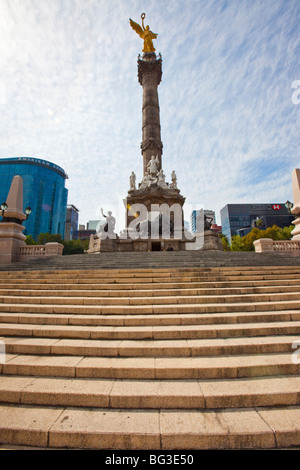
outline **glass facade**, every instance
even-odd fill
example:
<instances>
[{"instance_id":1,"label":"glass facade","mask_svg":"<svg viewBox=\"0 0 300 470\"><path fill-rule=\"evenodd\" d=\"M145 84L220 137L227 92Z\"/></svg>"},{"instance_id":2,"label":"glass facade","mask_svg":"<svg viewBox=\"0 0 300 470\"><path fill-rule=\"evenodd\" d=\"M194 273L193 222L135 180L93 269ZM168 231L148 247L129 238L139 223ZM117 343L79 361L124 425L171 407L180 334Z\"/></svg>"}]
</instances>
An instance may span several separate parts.
<instances>
[{"instance_id":1,"label":"glass facade","mask_svg":"<svg viewBox=\"0 0 300 470\"><path fill-rule=\"evenodd\" d=\"M288 211L283 202L271 204L229 204L221 209L221 215L222 233L228 238L229 242L233 236L239 234L242 236L250 231L254 227L254 223L257 218L261 219L262 223L260 228L264 230L268 227L275 225L282 228L288 226L290 226L294 218Z\"/></svg>"},{"instance_id":2,"label":"glass facade","mask_svg":"<svg viewBox=\"0 0 300 470\"><path fill-rule=\"evenodd\" d=\"M27 206L31 206L32 212L27 221L22 222L25 228L23 234L30 235L36 239L40 233L44 233L59 234L64 237L68 191L65 187L65 181L68 177L62 168L54 164L47 161L34 158L24 157L14 158L0 159L0 203L6 201L12 180L15 175L20 175L23 180L23 199L24 211Z\"/></svg>"},{"instance_id":3,"label":"glass facade","mask_svg":"<svg viewBox=\"0 0 300 470\"><path fill-rule=\"evenodd\" d=\"M69 241L72 240L77 239L78 231L78 225L79 213L78 209L74 206L72 205L68 205L70 206L67 206L66 218L65 233L65 240Z\"/></svg>"}]
</instances>

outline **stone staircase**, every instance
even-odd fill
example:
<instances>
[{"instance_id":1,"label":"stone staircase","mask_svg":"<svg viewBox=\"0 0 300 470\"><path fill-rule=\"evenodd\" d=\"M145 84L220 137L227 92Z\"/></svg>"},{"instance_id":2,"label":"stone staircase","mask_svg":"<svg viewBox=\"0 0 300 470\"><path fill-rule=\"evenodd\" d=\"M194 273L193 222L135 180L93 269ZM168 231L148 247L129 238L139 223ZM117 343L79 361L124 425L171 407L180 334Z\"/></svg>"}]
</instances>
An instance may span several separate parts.
<instances>
[{"instance_id":1,"label":"stone staircase","mask_svg":"<svg viewBox=\"0 0 300 470\"><path fill-rule=\"evenodd\" d=\"M300 364L300 357L293 348L298 340L300 347L300 268L296 260L289 265L267 266L255 266L176 267L112 269L112 265L99 267L96 262L87 270L86 256L72 260L64 270L52 261L43 264L43 269L33 270L39 263L19 264L0 270L0 339L6 346L5 362L0 365L0 448L11 445L48 448L141 449L187 449L294 448L300 445ZM158 256L149 258L157 262Z\"/></svg>"},{"instance_id":2,"label":"stone staircase","mask_svg":"<svg viewBox=\"0 0 300 470\"><path fill-rule=\"evenodd\" d=\"M125 269L143 269L172 268L226 267L259 266L300 266L300 257L292 252L271 253L211 251L200 251L147 252L131 252L113 253L85 254L66 256L55 256L51 257L37 256L26 261L16 263L8 265L0 265L0 271L21 271L30 271L34 269L41 270L64 270Z\"/></svg>"}]
</instances>

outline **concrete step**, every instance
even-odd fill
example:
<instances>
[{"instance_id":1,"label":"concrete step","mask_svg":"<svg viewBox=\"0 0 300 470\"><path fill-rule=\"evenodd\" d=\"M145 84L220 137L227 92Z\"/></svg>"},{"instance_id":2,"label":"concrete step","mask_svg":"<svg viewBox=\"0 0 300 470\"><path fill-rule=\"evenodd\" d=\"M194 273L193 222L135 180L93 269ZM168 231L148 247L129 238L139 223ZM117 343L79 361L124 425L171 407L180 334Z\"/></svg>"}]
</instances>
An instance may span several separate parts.
<instances>
[{"instance_id":1,"label":"concrete step","mask_svg":"<svg viewBox=\"0 0 300 470\"><path fill-rule=\"evenodd\" d=\"M230 281L209 281L193 282L195 281L183 282L179 281L175 282L166 281L158 286L153 282L145 283L139 283L137 289L137 284L130 283L126 284L118 283L98 283L94 280L89 283L76 283L69 279L69 284L65 280L58 283L53 279L50 283L48 278L44 283L38 283L34 280L30 281L20 280L16 284L15 279L11 281L3 280L1 283L2 291L9 291L11 296L17 290L24 295L27 290L41 292L61 291L80 292L85 291L89 292L98 291L103 292L112 291L128 292L140 290L147 291L174 290L178 291L183 290L209 290L220 289L224 290L239 289L272 289L276 289L280 288L287 289L291 287L292 291L295 287L299 292L300 280L294 279L284 279L279 278L271 280L266 280L244 281L240 280Z\"/></svg>"},{"instance_id":2,"label":"concrete step","mask_svg":"<svg viewBox=\"0 0 300 470\"><path fill-rule=\"evenodd\" d=\"M258 408L219 410L184 410L180 411L168 410L163 411L153 410L126 410L84 409L22 405L13 406L1 405L0 410L0 441L5 444L36 446L55 448L114 449L227 449L250 448L285 448L290 446L292 441L295 446L300 444L299 424L300 420L300 408L296 406L286 406L273 409Z\"/></svg>"},{"instance_id":3,"label":"concrete step","mask_svg":"<svg viewBox=\"0 0 300 470\"><path fill-rule=\"evenodd\" d=\"M69 339L30 337L10 337L2 338L5 344L7 353L14 355L64 355L77 356L108 357L180 357L219 356L241 354L279 353L284 352L292 354L293 346L299 339L299 335L291 334L290 335L254 337L243 337L200 339L147 340L119 340L115 339L102 340L80 339Z\"/></svg>"},{"instance_id":4,"label":"concrete step","mask_svg":"<svg viewBox=\"0 0 300 470\"><path fill-rule=\"evenodd\" d=\"M97 326L142 326L177 325L203 325L239 323L294 321L300 320L300 310L285 310L281 311L275 310L257 312L253 311L245 312L240 311L234 312L203 314L192 314L188 313L178 314L175 313L171 314L121 315L93 315L67 314L59 313L55 314L43 313L36 313L0 312L0 323L52 325Z\"/></svg>"},{"instance_id":5,"label":"concrete step","mask_svg":"<svg viewBox=\"0 0 300 470\"><path fill-rule=\"evenodd\" d=\"M29 280L36 279L40 280L51 279L65 279L66 281L70 278L77 280L89 279L92 281L96 279L105 282L113 281L116 279L134 279L138 282L145 280L150 280L154 282L158 279L175 279L180 278L204 280L206 279L221 278L237 279L241 277L246 278L257 276L290 277L295 276L298 280L300 272L300 265L295 267L262 266L258 267L249 266L245 267L215 268L199 268L147 269L100 269L96 270L86 269L61 269L45 271L38 270L22 271L24 270L14 271L0 271L0 281L7 279Z\"/></svg>"},{"instance_id":6,"label":"concrete step","mask_svg":"<svg viewBox=\"0 0 300 470\"><path fill-rule=\"evenodd\" d=\"M23 271L30 277L35 276L38 272L43 277L50 274L54 275L58 274L66 277L68 273L75 274L80 273L84 276L100 276L105 277L105 272L110 277L117 274L118 275L136 277L154 274L160 277L169 276L175 273L193 274L204 275L208 273L230 274L241 273L249 274L253 272L258 273L276 272L279 273L299 273L300 265L294 266L279 266L275 264L269 266L265 265L255 266L250 265L244 266L217 267L215 266L203 267L199 266L187 267L172 267L174 268L159 267L157 261L155 266L150 268L138 267L124 267L120 262L118 268L104 268L92 269L87 264L85 269L70 266L66 263L64 265L66 269L59 267L55 270L54 266L47 270L41 270L39 266L37 269L25 270L18 264L14 264L15 268L20 267L20 269L9 270L2 269L0 274L1 278L19 276ZM66 258L62 259L65 263Z\"/></svg>"},{"instance_id":7,"label":"concrete step","mask_svg":"<svg viewBox=\"0 0 300 470\"><path fill-rule=\"evenodd\" d=\"M59 288L54 290L44 289L14 289L0 289L0 300L5 297L5 300L13 297L17 297L21 299L25 297L35 298L50 297L54 299L58 297L65 299L76 298L85 299L89 297L97 297L97 300L109 297L114 298L120 298L125 299L133 297L138 297L146 300L150 297L155 297L159 298L168 297L181 297L184 299L188 297L192 298L196 296L201 300L201 296L215 296L223 298L224 300L231 296L270 294L299 294L300 290L300 284L296 285L280 286L246 287L206 288L186 288L160 289L156 288L143 290L142 288L127 290L121 289L117 290L115 289L111 290L93 289L78 290L73 287L72 289L63 289Z\"/></svg>"},{"instance_id":8,"label":"concrete step","mask_svg":"<svg viewBox=\"0 0 300 470\"><path fill-rule=\"evenodd\" d=\"M0 388L0 402L7 404L61 406L109 408L113 409L202 409L241 408L246 407L300 405L300 377L289 375L288 376L232 379L190 380L149 380L145 381L135 380L97 379L79 378L75 380L71 378L55 378L24 376L8 376L1 377Z\"/></svg>"},{"instance_id":9,"label":"concrete step","mask_svg":"<svg viewBox=\"0 0 300 470\"><path fill-rule=\"evenodd\" d=\"M269 376L299 374L300 370L300 365L292 362L291 353L276 353L270 354L244 355L188 357L131 357L92 357L59 355L55 356L25 355L13 355L7 354L6 361L0 367L0 372L5 375L21 375L67 377L77 377L121 379L208 379Z\"/></svg>"},{"instance_id":10,"label":"concrete step","mask_svg":"<svg viewBox=\"0 0 300 470\"><path fill-rule=\"evenodd\" d=\"M113 306L145 306L149 305L153 306L158 305L190 305L218 303L254 303L271 302L298 301L300 307L300 292L271 293L235 295L234 294L218 295L197 295L161 296L111 297L98 297L82 296L78 297L68 296L36 296L12 295L0 296L0 304L34 304L49 305L50 302L56 305L73 305L78 306L82 305Z\"/></svg>"},{"instance_id":11,"label":"concrete step","mask_svg":"<svg viewBox=\"0 0 300 470\"><path fill-rule=\"evenodd\" d=\"M48 303L26 303L14 302L10 303L4 302L0 303L0 313L4 312L21 313L37 313L87 315L114 315L169 314L175 314L196 313L200 314L207 313L215 313L238 312L242 310L246 312L260 311L295 310L300 310L300 300L279 300L278 297L272 301L256 301L244 298L234 303L229 302L214 302L213 299L206 299L207 303L196 303L192 304L186 303L178 304L173 304L168 303L162 304L147 304L107 305L104 301L102 305L84 303L86 304L52 303L48 301Z\"/></svg>"},{"instance_id":12,"label":"concrete step","mask_svg":"<svg viewBox=\"0 0 300 470\"><path fill-rule=\"evenodd\" d=\"M270 266L300 266L300 257L289 254L260 253L248 252L211 252L200 251L164 252L159 252L139 253L135 252L127 253L103 253L96 255L78 255L47 258L42 257L11 265L4 265L0 266L0 270L5 271L11 271L19 270L30 271L34 269L45 271L59 269L65 270L66 269L118 269L122 268L126 269L149 268L155 269L159 266L160 268L189 267L223 267Z\"/></svg>"},{"instance_id":13,"label":"concrete step","mask_svg":"<svg viewBox=\"0 0 300 470\"><path fill-rule=\"evenodd\" d=\"M145 340L152 339L196 339L223 338L252 336L295 335L300 334L300 321L291 321L250 323L206 325L185 325L137 326L133 327L127 326L122 327L114 326L82 326L60 325L10 324L12 323L0 324L0 336L18 336L52 338L95 339L141 339Z\"/></svg>"}]
</instances>

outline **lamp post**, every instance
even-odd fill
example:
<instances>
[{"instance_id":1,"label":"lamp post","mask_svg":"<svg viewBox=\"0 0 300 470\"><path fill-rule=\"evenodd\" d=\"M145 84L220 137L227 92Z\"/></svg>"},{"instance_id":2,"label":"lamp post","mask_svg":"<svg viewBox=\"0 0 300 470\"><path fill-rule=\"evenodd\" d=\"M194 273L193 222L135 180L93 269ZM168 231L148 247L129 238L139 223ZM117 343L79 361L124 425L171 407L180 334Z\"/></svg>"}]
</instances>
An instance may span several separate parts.
<instances>
[{"instance_id":1,"label":"lamp post","mask_svg":"<svg viewBox=\"0 0 300 470\"><path fill-rule=\"evenodd\" d=\"M32 211L30 207L29 206L25 209L26 219L27 220Z\"/></svg>"},{"instance_id":2,"label":"lamp post","mask_svg":"<svg viewBox=\"0 0 300 470\"><path fill-rule=\"evenodd\" d=\"M293 206L293 202L292 204L288 199L287 202L286 201L285 206L288 210L291 215L291 210Z\"/></svg>"},{"instance_id":3,"label":"lamp post","mask_svg":"<svg viewBox=\"0 0 300 470\"><path fill-rule=\"evenodd\" d=\"M2 218L4 218L4 214L8 207L8 206L6 202L3 202L0 207L2 212L1 211Z\"/></svg>"},{"instance_id":4,"label":"lamp post","mask_svg":"<svg viewBox=\"0 0 300 470\"><path fill-rule=\"evenodd\" d=\"M3 219L2 222L7 221L10 219L5 220L5 212L7 211L8 207L7 203L5 202L3 202L0 207L2 219ZM26 219L24 220L27 220L32 211L32 209L28 206L25 210ZM13 221L17 223L21 223L19 222L21 221L15 218L12 218L11 221Z\"/></svg>"}]
</instances>

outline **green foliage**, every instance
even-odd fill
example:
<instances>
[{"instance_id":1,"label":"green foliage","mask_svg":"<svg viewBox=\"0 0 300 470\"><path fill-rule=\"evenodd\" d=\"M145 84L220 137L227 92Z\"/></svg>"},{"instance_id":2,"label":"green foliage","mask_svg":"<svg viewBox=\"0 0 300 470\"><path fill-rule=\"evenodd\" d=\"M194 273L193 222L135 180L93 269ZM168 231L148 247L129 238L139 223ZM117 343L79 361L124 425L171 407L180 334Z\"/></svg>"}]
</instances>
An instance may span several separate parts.
<instances>
[{"instance_id":1,"label":"green foliage","mask_svg":"<svg viewBox=\"0 0 300 470\"><path fill-rule=\"evenodd\" d=\"M223 247L224 251L230 251L230 245L227 237L222 233L220 234L219 235L219 236L221 240Z\"/></svg>"},{"instance_id":2,"label":"green foliage","mask_svg":"<svg viewBox=\"0 0 300 470\"><path fill-rule=\"evenodd\" d=\"M244 246L244 251L254 251L254 247L253 242L258 239L261 238L266 238L265 234L263 233L266 231L261 230L256 227L254 227L248 234L243 237L242 238Z\"/></svg>"},{"instance_id":3,"label":"green foliage","mask_svg":"<svg viewBox=\"0 0 300 470\"><path fill-rule=\"evenodd\" d=\"M81 242L81 240L72 240L70 241L64 241L64 246L63 255L69 255L85 253L84 252L83 244Z\"/></svg>"},{"instance_id":4,"label":"green foliage","mask_svg":"<svg viewBox=\"0 0 300 470\"><path fill-rule=\"evenodd\" d=\"M231 246L231 251L254 251L254 247L253 242L258 239L263 238L269 238L273 240L288 240L292 238L291 232L295 227L292 225L288 227L281 228L275 225L271 226L273 227L269 227L265 230L261 230L257 227L254 227L248 234L243 237L237 235L232 237Z\"/></svg>"},{"instance_id":5,"label":"green foliage","mask_svg":"<svg viewBox=\"0 0 300 470\"><path fill-rule=\"evenodd\" d=\"M43 245L50 242L55 242L59 243L64 244L64 241L61 235L59 234L41 233L37 238L37 240L38 244Z\"/></svg>"},{"instance_id":6,"label":"green foliage","mask_svg":"<svg viewBox=\"0 0 300 470\"><path fill-rule=\"evenodd\" d=\"M31 235L27 235L29 236L26 236L25 243L28 245L36 245L37 243Z\"/></svg>"},{"instance_id":7,"label":"green foliage","mask_svg":"<svg viewBox=\"0 0 300 470\"><path fill-rule=\"evenodd\" d=\"M261 218L257 218L255 222L256 227L260 228L261 227L262 227L264 223L262 219Z\"/></svg>"},{"instance_id":8,"label":"green foliage","mask_svg":"<svg viewBox=\"0 0 300 470\"><path fill-rule=\"evenodd\" d=\"M244 245L242 237L240 235L236 235L232 237L231 244L231 251L244 251Z\"/></svg>"},{"instance_id":9,"label":"green foliage","mask_svg":"<svg viewBox=\"0 0 300 470\"><path fill-rule=\"evenodd\" d=\"M63 251L63 255L67 255L78 254L84 253L88 248L89 240L77 240L65 241L60 234L41 233L37 238L36 242L30 234L26 238L26 245L44 245L50 242L56 242L62 244L64 247Z\"/></svg>"}]
</instances>

